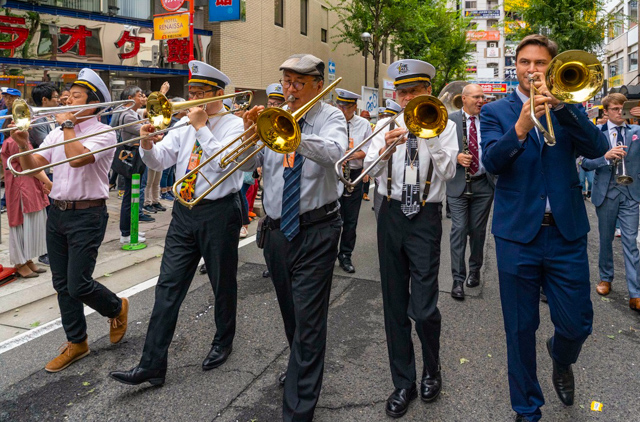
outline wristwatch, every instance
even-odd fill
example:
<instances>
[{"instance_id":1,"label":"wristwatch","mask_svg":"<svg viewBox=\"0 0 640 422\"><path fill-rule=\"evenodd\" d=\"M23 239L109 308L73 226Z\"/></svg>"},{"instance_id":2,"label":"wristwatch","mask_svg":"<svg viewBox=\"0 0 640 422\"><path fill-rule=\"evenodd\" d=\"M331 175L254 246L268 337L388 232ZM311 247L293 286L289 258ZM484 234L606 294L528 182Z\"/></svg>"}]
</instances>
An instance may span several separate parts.
<instances>
[{"instance_id":1,"label":"wristwatch","mask_svg":"<svg viewBox=\"0 0 640 422\"><path fill-rule=\"evenodd\" d=\"M75 124L70 120L65 120L61 125L61 126L63 129L67 128L71 129L74 128Z\"/></svg>"}]
</instances>

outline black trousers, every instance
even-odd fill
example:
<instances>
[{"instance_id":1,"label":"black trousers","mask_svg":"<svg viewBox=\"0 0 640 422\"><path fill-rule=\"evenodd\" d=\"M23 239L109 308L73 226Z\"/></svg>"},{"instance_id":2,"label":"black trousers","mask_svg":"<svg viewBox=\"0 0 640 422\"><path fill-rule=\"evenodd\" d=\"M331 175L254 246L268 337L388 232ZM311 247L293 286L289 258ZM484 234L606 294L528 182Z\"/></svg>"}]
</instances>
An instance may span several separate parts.
<instances>
[{"instance_id":1,"label":"black trousers","mask_svg":"<svg viewBox=\"0 0 640 422\"><path fill-rule=\"evenodd\" d=\"M385 326L392 379L395 388L410 388L416 380L416 373L414 351L411 336L411 318L415 323L415 328L422 345L423 365L429 373L434 374L438 369L441 325L441 315L437 307L438 295L438 275L440 259L440 245L442 233L442 226L439 211L440 203L427 203L413 219L408 219L400 209L400 202L395 200L389 201L383 200L380 211L377 232Z\"/></svg>"},{"instance_id":2,"label":"black trousers","mask_svg":"<svg viewBox=\"0 0 640 422\"><path fill-rule=\"evenodd\" d=\"M334 264L336 258L341 225L339 214L335 218L329 221L301 228L300 232L290 243L278 229L267 230L265 239L264 256L273 281L284 323L286 336L291 350L284 389L283 406L283 421L312 421L322 384L326 346L328 308Z\"/></svg>"},{"instance_id":3,"label":"black trousers","mask_svg":"<svg viewBox=\"0 0 640 422\"><path fill-rule=\"evenodd\" d=\"M362 203L363 189L363 183L360 183L354 187L354 191L348 196L346 186L343 194L340 199L340 211L343 224L339 248L339 259L350 258L355 247L356 239L356 231L360 208ZM350 171L350 179L355 180L361 173L363 169L354 169Z\"/></svg>"},{"instance_id":4,"label":"black trousers","mask_svg":"<svg viewBox=\"0 0 640 422\"><path fill-rule=\"evenodd\" d=\"M105 234L108 219L107 206L90 208L83 210L70 210L62 211L53 205L49 212L46 229L47 250L49 255L53 286L57 293L62 322L68 341L80 344L87 336L87 329L84 311L85 304L104 316L110 318L117 317L121 310L121 301L114 293L94 279L92 275L95 267L98 251Z\"/></svg>"},{"instance_id":5,"label":"black trousers","mask_svg":"<svg viewBox=\"0 0 640 422\"><path fill-rule=\"evenodd\" d=\"M120 214L120 219L119 224L121 236L130 236L131 224L131 206L132 184L132 179L130 178L123 177L124 183L124 193L122 198ZM140 203L139 210L142 208L142 203Z\"/></svg>"},{"instance_id":6,"label":"black trousers","mask_svg":"<svg viewBox=\"0 0 640 422\"><path fill-rule=\"evenodd\" d=\"M240 198L237 192L217 200L204 200L190 210L176 202L172 214L172 220L166 237L165 248L155 293L155 300L140 365L143 369L159 369L167 367L168 349L173 337L177 322L180 307L187 293L201 257L204 257L208 275L215 297L215 315L216 333L213 339L212 345L228 346L232 344L236 327L238 247L241 218Z\"/></svg>"}]
</instances>

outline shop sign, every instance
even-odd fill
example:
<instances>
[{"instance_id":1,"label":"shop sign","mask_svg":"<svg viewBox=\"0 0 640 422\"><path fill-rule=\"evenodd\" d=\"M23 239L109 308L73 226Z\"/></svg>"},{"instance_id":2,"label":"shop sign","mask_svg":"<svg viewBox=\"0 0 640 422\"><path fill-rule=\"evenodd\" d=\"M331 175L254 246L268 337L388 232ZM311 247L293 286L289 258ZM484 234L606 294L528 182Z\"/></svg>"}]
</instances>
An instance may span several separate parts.
<instances>
[{"instance_id":1,"label":"shop sign","mask_svg":"<svg viewBox=\"0 0 640 422\"><path fill-rule=\"evenodd\" d=\"M216 22L227 21L240 20L240 12L241 0L209 0L209 22Z\"/></svg>"},{"instance_id":2,"label":"shop sign","mask_svg":"<svg viewBox=\"0 0 640 422\"><path fill-rule=\"evenodd\" d=\"M488 47L490 48L486 48L486 57L489 58L496 58L500 57L500 55L499 48L495 47Z\"/></svg>"},{"instance_id":3,"label":"shop sign","mask_svg":"<svg viewBox=\"0 0 640 422\"><path fill-rule=\"evenodd\" d=\"M383 97L384 99L388 99L395 100L396 96L396 91L394 90L384 89L383 92Z\"/></svg>"},{"instance_id":4,"label":"shop sign","mask_svg":"<svg viewBox=\"0 0 640 422\"><path fill-rule=\"evenodd\" d=\"M500 31L488 30L490 31L467 31L467 40L471 42L484 41L500 41Z\"/></svg>"},{"instance_id":5,"label":"shop sign","mask_svg":"<svg viewBox=\"0 0 640 422\"><path fill-rule=\"evenodd\" d=\"M609 78L608 80L608 84L610 88L612 87L616 87L624 85L623 84L623 74L615 76Z\"/></svg>"},{"instance_id":6,"label":"shop sign","mask_svg":"<svg viewBox=\"0 0 640 422\"><path fill-rule=\"evenodd\" d=\"M388 90L395 90L395 88L394 81L389 79L383 79L383 89Z\"/></svg>"},{"instance_id":7,"label":"shop sign","mask_svg":"<svg viewBox=\"0 0 640 422\"><path fill-rule=\"evenodd\" d=\"M500 10L465 10L465 17L470 17L476 19L500 19Z\"/></svg>"},{"instance_id":8,"label":"shop sign","mask_svg":"<svg viewBox=\"0 0 640 422\"><path fill-rule=\"evenodd\" d=\"M185 1L186 0L161 0L162 5L167 11L172 12L176 11L181 8Z\"/></svg>"},{"instance_id":9,"label":"shop sign","mask_svg":"<svg viewBox=\"0 0 640 422\"><path fill-rule=\"evenodd\" d=\"M483 84L479 84L482 88L484 93L506 93L507 91L507 84L505 83L487 83Z\"/></svg>"},{"instance_id":10,"label":"shop sign","mask_svg":"<svg viewBox=\"0 0 640 422\"><path fill-rule=\"evenodd\" d=\"M507 80L517 80L517 76L516 69L514 68L505 68L504 71L504 79Z\"/></svg>"},{"instance_id":11,"label":"shop sign","mask_svg":"<svg viewBox=\"0 0 640 422\"><path fill-rule=\"evenodd\" d=\"M167 40L167 45L168 49L167 58L168 62L174 63L185 64L189 63L189 40L185 38L178 39L171 39Z\"/></svg>"},{"instance_id":12,"label":"shop sign","mask_svg":"<svg viewBox=\"0 0 640 422\"><path fill-rule=\"evenodd\" d=\"M188 12L183 14L179 14L167 16L154 17L154 40L163 40L179 38L189 38L189 16Z\"/></svg>"},{"instance_id":13,"label":"shop sign","mask_svg":"<svg viewBox=\"0 0 640 422\"><path fill-rule=\"evenodd\" d=\"M377 115L377 110L379 102L378 97L379 99L378 89L370 87L363 86L361 87L362 93L362 105L361 109L368 111L372 115Z\"/></svg>"}]
</instances>

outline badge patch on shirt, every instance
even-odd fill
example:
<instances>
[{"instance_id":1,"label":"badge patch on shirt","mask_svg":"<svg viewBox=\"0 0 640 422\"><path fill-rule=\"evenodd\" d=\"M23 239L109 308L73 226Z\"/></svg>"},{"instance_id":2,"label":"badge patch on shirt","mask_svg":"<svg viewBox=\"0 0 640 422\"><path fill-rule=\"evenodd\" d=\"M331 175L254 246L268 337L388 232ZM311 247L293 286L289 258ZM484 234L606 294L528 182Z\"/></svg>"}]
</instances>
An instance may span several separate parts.
<instances>
[{"instance_id":1,"label":"badge patch on shirt","mask_svg":"<svg viewBox=\"0 0 640 422\"><path fill-rule=\"evenodd\" d=\"M294 152L290 154L285 154L283 160L283 167L288 168L293 168L294 164L295 156L295 152Z\"/></svg>"},{"instance_id":2,"label":"badge patch on shirt","mask_svg":"<svg viewBox=\"0 0 640 422\"><path fill-rule=\"evenodd\" d=\"M415 185L418 183L417 180L417 176L418 170L417 166L407 166L405 172L405 184L410 185Z\"/></svg>"}]
</instances>

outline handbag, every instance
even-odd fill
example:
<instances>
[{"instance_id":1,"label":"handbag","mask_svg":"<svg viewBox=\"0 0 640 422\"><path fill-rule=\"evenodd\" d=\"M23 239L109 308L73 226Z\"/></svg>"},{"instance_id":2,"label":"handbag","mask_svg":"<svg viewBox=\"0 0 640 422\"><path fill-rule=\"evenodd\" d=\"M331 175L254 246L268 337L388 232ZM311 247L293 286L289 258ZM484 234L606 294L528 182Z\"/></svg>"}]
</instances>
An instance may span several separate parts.
<instances>
[{"instance_id":1,"label":"handbag","mask_svg":"<svg viewBox=\"0 0 640 422\"><path fill-rule=\"evenodd\" d=\"M133 174L143 174L145 167L145 165L141 157L137 146L127 144L125 145L120 145L116 149L111 168L117 173L126 178L131 179ZM118 145L122 142L122 139L120 131L116 131L117 141ZM112 126L117 126L119 122L120 116L112 121Z\"/></svg>"}]
</instances>

